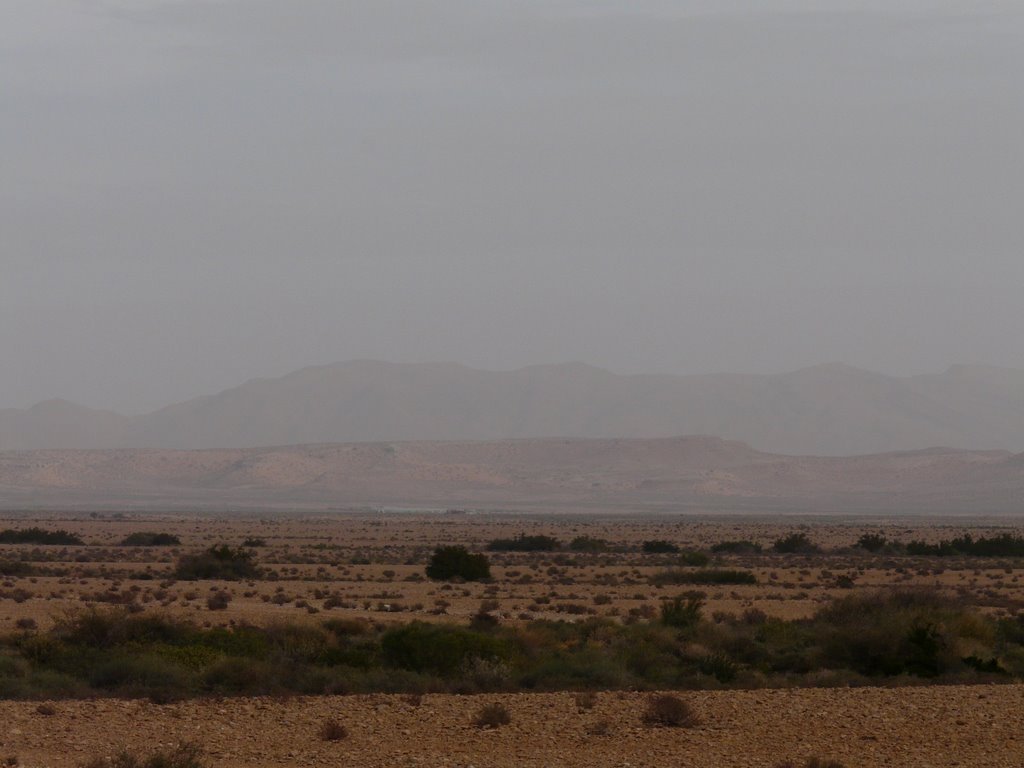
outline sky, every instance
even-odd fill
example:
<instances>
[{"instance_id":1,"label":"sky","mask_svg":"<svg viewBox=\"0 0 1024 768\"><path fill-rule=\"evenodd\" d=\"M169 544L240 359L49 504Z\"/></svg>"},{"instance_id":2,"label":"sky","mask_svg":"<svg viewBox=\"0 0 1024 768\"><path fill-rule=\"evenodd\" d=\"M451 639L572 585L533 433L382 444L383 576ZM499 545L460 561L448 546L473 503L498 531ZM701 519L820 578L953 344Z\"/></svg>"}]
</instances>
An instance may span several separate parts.
<instances>
[{"instance_id":1,"label":"sky","mask_svg":"<svg viewBox=\"0 0 1024 768\"><path fill-rule=\"evenodd\" d=\"M359 358L410 361L451 360L494 370L572 359L624 372L779 372L833 360L904 376L968 362L1024 368L1024 3L1014 0L229 0L3 0L0 8L0 407L22 407L53 397L134 413L313 364Z\"/></svg>"}]
</instances>

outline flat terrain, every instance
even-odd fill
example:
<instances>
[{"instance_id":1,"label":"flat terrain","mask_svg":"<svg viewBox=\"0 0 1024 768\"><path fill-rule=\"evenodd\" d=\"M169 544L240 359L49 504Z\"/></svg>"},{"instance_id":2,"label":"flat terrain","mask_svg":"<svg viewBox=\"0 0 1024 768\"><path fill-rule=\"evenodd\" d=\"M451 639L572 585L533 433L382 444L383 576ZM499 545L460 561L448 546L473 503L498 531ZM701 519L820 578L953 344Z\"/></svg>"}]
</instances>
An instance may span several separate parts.
<instances>
[{"instance_id":1,"label":"flat terrain","mask_svg":"<svg viewBox=\"0 0 1024 768\"><path fill-rule=\"evenodd\" d=\"M467 625L481 610L512 626L543 618L574 622L594 615L618 621L651 620L663 599L686 587L653 585L650 577L679 564L680 554L644 554L642 542L666 539L685 551L708 551L717 542L745 539L765 547L761 553L711 555L708 567L750 570L757 584L705 585L706 615L737 615L753 610L786 619L807 617L837 597L889 586L938 586L988 614L1007 617L1024 608L1024 590L1014 558L925 557L867 552L852 545L864 533L880 533L892 540L934 542L964 534L987 536L1024 530L1010 520L823 518L561 516L400 512L281 517L67 512L0 518L0 530L36 526L78 534L83 546L0 545L0 562L28 562L34 573L0 579L0 634L49 629L55 619L88 606L126 606L188 618L199 626L319 622L332 617L361 618L379 626L416 620ZM704 722L697 729L651 728L640 721L648 693L605 691L590 708L580 708L571 693L451 695L447 694L204 699L161 704L140 700L54 701L52 714L39 713L40 701L0 701L0 757L13 756L23 766L71 766L123 746L149 749L188 740L202 744L210 766L298 765L425 766L766 766L818 756L855 766L1021 766L1024 762L1024 685L986 685L698 691L682 693ZM482 552L490 541L521 534L551 536L563 544L558 552L490 552L493 580L487 583L442 584L423 578L424 566L436 544L458 543ZM180 555L223 543L237 547L247 540L262 539L252 550L265 575L249 581L179 581L170 573ZM489 701L505 702L513 718L509 725L489 731L471 724L477 709ZM816 555L771 553L771 542L793 532L803 532L824 551ZM181 544L168 547L121 546L126 535L144 531L174 534ZM349 737L336 743L321 740L317 731L328 718L344 723ZM578 552L569 546L581 537L606 542L606 552ZM227 595L226 603L211 607L209 596Z\"/></svg>"},{"instance_id":2,"label":"flat terrain","mask_svg":"<svg viewBox=\"0 0 1024 768\"><path fill-rule=\"evenodd\" d=\"M12 628L18 619L31 618L44 628L65 611L91 605L134 603L217 625L245 621L261 624L278 619L318 621L335 614L364 617L383 622L419 620L468 622L486 599L505 622L537 618L568 619L589 616L625 617L632 611L654 611L662 599L680 591L680 586L651 586L650 577L678 563L676 554L650 555L638 551L644 540L669 540L685 550L702 550L726 540L750 540L767 548L781 536L801 530L828 553L817 555L779 555L772 553L715 556L710 564L752 570L759 583L705 587L708 612L757 609L782 618L804 618L832 599L847 594L844 576L859 589L929 584L955 590L972 604L997 613L1024 607L1024 586L1013 558L918 558L867 553L851 547L864 532L881 532L892 539L936 541L969 532L979 536L1024 529L1004 519L985 523L911 518L899 523L876 520L837 523L819 519L705 518L544 517L540 516L378 513L313 517L223 517L166 515L55 515L38 523L25 517L0 519L0 529L39 524L80 534L86 546L0 545L0 561L27 557L38 569L30 578L8 578L0 583L0 631ZM579 536L607 541L610 552L489 552L494 580L490 583L441 584L424 579L424 567L435 545L457 542L479 552L491 541L523 534L552 536L566 545ZM271 571L273 578L244 582L174 581L170 576L177 556L221 543L238 546L248 538L261 538L266 545L253 550L260 566ZM180 547L124 547L118 545L130 532L164 531L180 537ZM226 608L210 611L205 601L214 590L232 597Z\"/></svg>"},{"instance_id":3,"label":"flat terrain","mask_svg":"<svg viewBox=\"0 0 1024 768\"><path fill-rule=\"evenodd\" d=\"M318 510L400 508L461 508L478 511L643 513L650 514L764 513L921 514L1020 514L1024 495L1024 453L940 449L841 457L793 456L760 452L743 443L702 436L657 439L533 439L478 442L414 442L327 444L228 450L87 450L0 452L0 509L208 510Z\"/></svg>"},{"instance_id":4,"label":"flat terrain","mask_svg":"<svg viewBox=\"0 0 1024 768\"><path fill-rule=\"evenodd\" d=\"M401 766L623 768L692 766L696 768L763 767L819 756L839 760L846 768L975 766L1018 768L1024 759L1024 686L965 686L904 689L816 689L761 691L699 692L686 694L706 723L695 729L647 728L639 720L644 694L601 694L595 708L580 714L569 693L466 697L428 694L417 707L398 696L319 697L278 700L259 698L185 702L162 706L136 701L56 702L53 716L39 716L35 703L0 702L0 749L26 766L76 766L90 756L110 754L122 745L143 750L188 739L204 745L209 765L222 767L355 765L371 768ZM470 724L475 712L484 702L504 701L513 715L509 726L485 731ZM316 733L325 719L336 719L347 726L350 736L341 742L323 742ZM606 735L589 735L587 729L603 719L611 723Z\"/></svg>"}]
</instances>

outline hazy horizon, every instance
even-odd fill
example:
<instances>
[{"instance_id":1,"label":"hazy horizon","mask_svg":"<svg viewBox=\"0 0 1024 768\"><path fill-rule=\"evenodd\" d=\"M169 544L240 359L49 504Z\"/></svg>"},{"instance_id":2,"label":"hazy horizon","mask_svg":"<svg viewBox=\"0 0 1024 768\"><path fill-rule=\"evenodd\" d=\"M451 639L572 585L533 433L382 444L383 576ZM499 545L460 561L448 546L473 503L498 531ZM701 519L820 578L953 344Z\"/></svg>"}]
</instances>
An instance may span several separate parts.
<instances>
[{"instance_id":1,"label":"hazy horizon","mask_svg":"<svg viewBox=\"0 0 1024 768\"><path fill-rule=\"evenodd\" d=\"M913 372L904 374L868 369L837 360L824 361L793 369L774 371L744 371L740 370L679 373L660 371L619 371L580 360L542 362L510 367L490 367L476 366L456 360L431 360L409 361L387 360L376 358L353 358L348 360L337 360L310 364L275 375L255 376L233 382L216 390L196 393L180 400L163 402L148 410L135 411L95 405L68 397L58 396L47 398L20 406L6 406L0 403L0 410L7 408L23 410L51 401L63 401L100 410L106 410L123 415L136 416L155 412L167 407L222 393L256 381L273 381L307 370L322 369L359 363L373 363L388 366L422 365L437 366L456 366L485 373L510 373L526 369L580 365L608 372L620 376L648 376L652 375L682 377L732 375L773 377L833 366L858 370L896 379L909 379L917 376L940 375L958 367L973 367L1024 372L1024 368L976 363L952 363L939 369Z\"/></svg>"},{"instance_id":2,"label":"hazy horizon","mask_svg":"<svg viewBox=\"0 0 1024 768\"><path fill-rule=\"evenodd\" d=\"M410 362L450 360L490 371L577 360L619 373L780 373L832 361L893 375L939 372L958 362L1024 369L1024 215L1024 101L1016 74L1024 70L1024 3L989 0L960 5L928 0L524 0L509 2L361 0L9 0L0 6L0 149L5 159L0 195L0 407L26 407L53 397L132 414L312 365L363 358Z\"/></svg>"}]
</instances>

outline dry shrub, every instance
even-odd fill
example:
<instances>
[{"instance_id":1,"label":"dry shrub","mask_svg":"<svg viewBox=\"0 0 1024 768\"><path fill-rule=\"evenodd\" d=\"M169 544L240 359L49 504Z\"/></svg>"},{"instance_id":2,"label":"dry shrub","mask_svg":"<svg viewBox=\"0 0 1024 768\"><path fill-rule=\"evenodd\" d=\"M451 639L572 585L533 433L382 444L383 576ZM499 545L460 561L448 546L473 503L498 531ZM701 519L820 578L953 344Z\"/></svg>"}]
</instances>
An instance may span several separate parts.
<instances>
[{"instance_id":1,"label":"dry shrub","mask_svg":"<svg viewBox=\"0 0 1024 768\"><path fill-rule=\"evenodd\" d=\"M319 730L319 738L323 741L335 742L343 740L348 737L348 731L346 727L338 721L330 718L322 723Z\"/></svg>"},{"instance_id":2,"label":"dry shrub","mask_svg":"<svg viewBox=\"0 0 1024 768\"><path fill-rule=\"evenodd\" d=\"M476 726L482 728L496 728L511 723L511 715L507 707L500 703L496 702L490 704L484 705L477 713L473 721Z\"/></svg>"},{"instance_id":3,"label":"dry shrub","mask_svg":"<svg viewBox=\"0 0 1024 768\"><path fill-rule=\"evenodd\" d=\"M699 726L701 721L697 714L689 704L677 696L669 694L651 696L648 701L642 716L643 724L654 727L674 727L687 728Z\"/></svg>"},{"instance_id":4,"label":"dry shrub","mask_svg":"<svg viewBox=\"0 0 1024 768\"><path fill-rule=\"evenodd\" d=\"M609 735L612 730L612 721L608 718L601 718L589 724L586 728L586 733L591 736L597 736L601 737Z\"/></svg>"},{"instance_id":5,"label":"dry shrub","mask_svg":"<svg viewBox=\"0 0 1024 768\"><path fill-rule=\"evenodd\" d=\"M598 699L597 693L590 691L583 692L575 693L574 699L577 709L581 712L592 709L596 706Z\"/></svg>"},{"instance_id":6,"label":"dry shrub","mask_svg":"<svg viewBox=\"0 0 1024 768\"><path fill-rule=\"evenodd\" d=\"M112 757L96 757L83 764L83 768L206 768L200 759L201 751L198 745L191 743L183 743L170 752L157 751L145 756L139 756L124 749Z\"/></svg>"},{"instance_id":7,"label":"dry shrub","mask_svg":"<svg viewBox=\"0 0 1024 768\"><path fill-rule=\"evenodd\" d=\"M40 703L36 708L36 713L42 716L46 716L47 717L56 715L56 710L54 706L50 704L46 703Z\"/></svg>"}]
</instances>

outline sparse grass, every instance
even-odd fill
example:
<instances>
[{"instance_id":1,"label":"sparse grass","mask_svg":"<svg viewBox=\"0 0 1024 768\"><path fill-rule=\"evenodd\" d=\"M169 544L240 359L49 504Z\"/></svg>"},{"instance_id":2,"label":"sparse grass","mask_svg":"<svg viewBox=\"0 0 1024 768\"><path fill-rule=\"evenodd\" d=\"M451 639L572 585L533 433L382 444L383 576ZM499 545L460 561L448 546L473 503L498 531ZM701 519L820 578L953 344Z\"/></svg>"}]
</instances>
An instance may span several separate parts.
<instances>
[{"instance_id":1,"label":"sparse grass","mask_svg":"<svg viewBox=\"0 0 1024 768\"><path fill-rule=\"evenodd\" d=\"M202 750L195 743L184 743L170 751L155 751L143 756L124 749L110 757L95 757L82 764L82 768L204 768L204 764L201 759Z\"/></svg>"}]
</instances>

